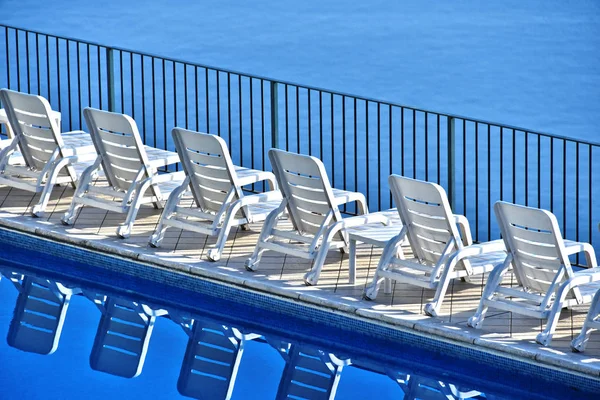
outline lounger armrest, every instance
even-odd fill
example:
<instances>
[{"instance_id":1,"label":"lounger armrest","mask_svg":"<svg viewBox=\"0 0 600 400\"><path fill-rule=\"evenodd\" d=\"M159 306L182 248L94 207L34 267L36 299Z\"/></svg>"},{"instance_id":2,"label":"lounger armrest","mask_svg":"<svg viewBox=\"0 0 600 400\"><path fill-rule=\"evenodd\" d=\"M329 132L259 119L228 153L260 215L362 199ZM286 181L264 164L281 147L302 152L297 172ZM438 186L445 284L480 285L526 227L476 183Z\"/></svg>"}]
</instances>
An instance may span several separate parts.
<instances>
[{"instance_id":1,"label":"lounger armrest","mask_svg":"<svg viewBox=\"0 0 600 400\"><path fill-rule=\"evenodd\" d=\"M470 257L478 256L491 253L498 252L506 252L504 241L499 239L497 240L470 245L463 248L454 253L454 255L450 257L450 262L453 258L457 262L463 259Z\"/></svg>"},{"instance_id":2,"label":"lounger armrest","mask_svg":"<svg viewBox=\"0 0 600 400\"><path fill-rule=\"evenodd\" d=\"M179 180L183 181L185 178L185 172L183 171L178 171L178 172L159 174L154 175L150 180L150 184L162 183L167 182Z\"/></svg>"},{"instance_id":3,"label":"lounger armrest","mask_svg":"<svg viewBox=\"0 0 600 400\"><path fill-rule=\"evenodd\" d=\"M590 268L592 269L579 271L574 276L563 283L559 288L557 292L556 299L560 302L564 301L568 292L572 289L579 286L596 282L600 281L600 268Z\"/></svg>"},{"instance_id":4,"label":"lounger armrest","mask_svg":"<svg viewBox=\"0 0 600 400\"><path fill-rule=\"evenodd\" d=\"M246 168L242 168L238 169L236 167L236 172L238 180L238 185L242 187L245 186L264 181L269 181L272 185L276 185L276 180L275 175L271 172L265 171Z\"/></svg>"},{"instance_id":5,"label":"lounger armrest","mask_svg":"<svg viewBox=\"0 0 600 400\"><path fill-rule=\"evenodd\" d=\"M577 242L569 240L565 240L564 243L566 253L568 256L573 255L580 253L585 253L588 268L593 268L597 267L597 262L594 249L590 243L582 242Z\"/></svg>"},{"instance_id":6,"label":"lounger armrest","mask_svg":"<svg viewBox=\"0 0 600 400\"><path fill-rule=\"evenodd\" d=\"M336 189L334 189L333 193L335 205L339 207L341 205L353 202L357 202L360 210L360 214L367 214L368 212L366 198L363 193L358 192L354 192Z\"/></svg>"},{"instance_id":7,"label":"lounger armrest","mask_svg":"<svg viewBox=\"0 0 600 400\"><path fill-rule=\"evenodd\" d=\"M280 201L283 199L280 191L276 190L272 191L244 196L240 201L240 206L244 206L266 202L271 201Z\"/></svg>"},{"instance_id":8,"label":"lounger armrest","mask_svg":"<svg viewBox=\"0 0 600 400\"><path fill-rule=\"evenodd\" d=\"M386 226L391 224L391 219L388 217L379 213L370 213L346 218L337 223L340 224L345 228L376 223L380 223Z\"/></svg>"},{"instance_id":9,"label":"lounger armrest","mask_svg":"<svg viewBox=\"0 0 600 400\"><path fill-rule=\"evenodd\" d=\"M465 246L469 246L473 244L472 240L472 236L468 219L464 215L454 214L454 219L457 226L460 232L461 238Z\"/></svg>"}]
</instances>

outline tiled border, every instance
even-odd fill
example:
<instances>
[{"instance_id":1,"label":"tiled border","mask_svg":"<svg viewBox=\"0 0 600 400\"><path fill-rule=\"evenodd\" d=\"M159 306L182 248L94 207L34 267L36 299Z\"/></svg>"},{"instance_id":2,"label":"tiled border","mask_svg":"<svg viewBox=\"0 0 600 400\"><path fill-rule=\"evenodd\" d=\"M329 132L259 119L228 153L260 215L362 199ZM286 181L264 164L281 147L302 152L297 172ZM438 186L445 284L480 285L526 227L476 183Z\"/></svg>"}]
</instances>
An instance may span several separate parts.
<instances>
[{"instance_id":1,"label":"tiled border","mask_svg":"<svg viewBox=\"0 0 600 400\"><path fill-rule=\"evenodd\" d=\"M0 228L0 240L19 242L19 247L39 250L43 248L46 253L78 262L98 264L107 269L208 295L221 297L257 307L267 308L284 314L304 317L311 322L358 332L401 342L408 345L479 362L483 359L509 372L513 371L565 382L586 390L600 392L600 381L597 368L591 368L587 371L572 367L571 364L553 366L555 357L533 355L530 351L481 339L467 340L460 334L450 335L444 327L432 320L428 323L411 323L387 317L381 318L381 314L377 314L378 322L366 310L337 309L335 302L318 298L314 296L293 294L277 287L216 272L210 273L206 270L182 264L157 266L169 268L150 268L146 262L158 265L158 257L120 249L115 257L115 249L108 245L89 241L76 241L66 244L40 238L44 236L64 242L73 241L57 233L29 226L25 229L34 236ZM109 255L87 250L80 247L93 248ZM192 275L202 275L205 279L197 279ZM19 223L10 223L23 228ZM281 293L288 299L282 298ZM172 270L175 265L177 271Z\"/></svg>"}]
</instances>

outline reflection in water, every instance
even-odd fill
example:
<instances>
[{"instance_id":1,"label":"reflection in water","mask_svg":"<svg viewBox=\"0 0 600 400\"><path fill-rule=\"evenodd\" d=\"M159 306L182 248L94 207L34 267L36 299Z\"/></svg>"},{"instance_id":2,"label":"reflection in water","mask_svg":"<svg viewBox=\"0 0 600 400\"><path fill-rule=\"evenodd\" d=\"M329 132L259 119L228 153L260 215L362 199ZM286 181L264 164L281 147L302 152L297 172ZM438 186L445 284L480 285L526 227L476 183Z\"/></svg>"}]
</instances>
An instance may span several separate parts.
<instances>
[{"instance_id":1,"label":"reflection in water","mask_svg":"<svg viewBox=\"0 0 600 400\"><path fill-rule=\"evenodd\" d=\"M246 342L252 340L267 343L281 355L285 363L277 391L277 399L333 399L344 367L349 365L389 377L398 384L404 393L404 399L475 399L492 398L475 390L467 389L431 378L392 369L369 360L356 359L348 355L335 354L305 343L296 343L284 337L245 332L242 328L231 327L207 317L198 317L182 311L143 303L118 295L103 293L83 287L73 287L40 276L24 275L15 271L2 271L3 276L13 283L19 292L8 335L8 345L24 351L50 355L57 349L70 298L74 295L82 295L92 301L102 313L90 356L91 369L130 379L141 374L156 318L165 317L180 325L189 337L177 384L178 392L184 396L199 399L227 399L231 397Z\"/></svg>"}]
</instances>

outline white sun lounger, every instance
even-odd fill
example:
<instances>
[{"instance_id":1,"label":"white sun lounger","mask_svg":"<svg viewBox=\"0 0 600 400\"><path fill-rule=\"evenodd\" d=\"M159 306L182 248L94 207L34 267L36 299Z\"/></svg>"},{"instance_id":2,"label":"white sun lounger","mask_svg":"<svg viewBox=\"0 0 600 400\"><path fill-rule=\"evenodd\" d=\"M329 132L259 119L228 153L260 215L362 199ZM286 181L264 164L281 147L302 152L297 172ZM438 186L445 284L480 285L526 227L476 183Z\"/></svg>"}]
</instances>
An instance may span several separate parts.
<instances>
[{"instance_id":1,"label":"white sun lounger","mask_svg":"<svg viewBox=\"0 0 600 400\"><path fill-rule=\"evenodd\" d=\"M464 246L463 242L472 243L468 222L465 217L461 218L453 215L444 189L436 184L395 175L390 175L389 180L390 189L404 225L400 233L387 243L383 251L372 283L365 289L365 298L371 300L376 298L381 282L386 278L422 287L436 290L433 301L425 306L424 310L427 315L436 316L439 312L450 281L457 278L466 278L491 271L493 267L503 262L505 257L504 244L500 240L474 245ZM413 252L413 258L406 259L398 247L408 238ZM459 224L463 238L459 233ZM391 288L386 285L386 292Z\"/></svg>"},{"instance_id":2,"label":"white sun lounger","mask_svg":"<svg viewBox=\"0 0 600 400\"><path fill-rule=\"evenodd\" d=\"M184 178L184 172L157 174L157 168L178 162L179 158L176 153L144 147L134 120L127 115L108 112L90 108L85 108L83 113L98 155L95 162L83 172L80 183L75 193L69 209L61 219L64 224L71 225L75 220L81 207L86 205L120 213L126 213L126 221L117 228L117 235L124 238L129 236L140 206L151 202L155 208L161 208L163 203L174 189L181 185ZM104 173L109 186L100 186L94 179L101 169ZM151 158L148 149L155 153Z\"/></svg>"},{"instance_id":3,"label":"white sun lounger","mask_svg":"<svg viewBox=\"0 0 600 400\"><path fill-rule=\"evenodd\" d=\"M162 310L156 311L139 303L117 298L111 296L100 298L86 294L100 308L102 315L94 341L90 358L90 365L92 369L118 376L129 378L137 377L142 371L151 335L156 317L167 313Z\"/></svg>"},{"instance_id":4,"label":"white sun lounger","mask_svg":"<svg viewBox=\"0 0 600 400\"><path fill-rule=\"evenodd\" d=\"M245 341L256 337L256 335L243 335L236 329L204 319L189 320L190 328L185 330L190 336L184 357L177 385L178 392L184 396L199 399L211 399L218 400L231 398L243 352Z\"/></svg>"},{"instance_id":5,"label":"white sun lounger","mask_svg":"<svg viewBox=\"0 0 600 400\"><path fill-rule=\"evenodd\" d=\"M57 350L67 310L72 295L78 293L78 289L69 288L57 282L31 276L19 276L12 273L9 277L19 291L17 301L7 337L7 341L9 345L24 351L42 354L52 354Z\"/></svg>"},{"instance_id":6,"label":"white sun lounger","mask_svg":"<svg viewBox=\"0 0 600 400\"><path fill-rule=\"evenodd\" d=\"M41 197L32 210L33 216L42 216L49 200L54 184L70 184L75 187L80 173L95 157L95 151L89 135L82 131L69 132L62 134L48 103L43 97L21 93L5 89L0 89L0 99L6 108L7 116L15 137L8 145L0 151L0 184L36 193L41 192Z\"/></svg>"},{"instance_id":7,"label":"white sun lounger","mask_svg":"<svg viewBox=\"0 0 600 400\"><path fill-rule=\"evenodd\" d=\"M547 319L546 328L535 337L537 342L543 345L550 345L562 308L589 303L600 284L600 272L593 247L589 244L563 240L556 218L550 211L502 202L496 202L494 209L508 253L505 262L495 268L489 276L480 302L475 315L469 319L468 325L480 329L489 307L541 319ZM590 269L574 272L568 257L580 252L585 253L587 265ZM518 287L507 287L502 285L502 279L511 265Z\"/></svg>"},{"instance_id":8,"label":"white sun lounger","mask_svg":"<svg viewBox=\"0 0 600 400\"><path fill-rule=\"evenodd\" d=\"M398 372L394 373L388 373L389 376L398 383L404 393L404 400L462 400L482 396L481 392L474 390L466 390L455 385L446 383L430 378Z\"/></svg>"},{"instance_id":9,"label":"white sun lounger","mask_svg":"<svg viewBox=\"0 0 600 400\"><path fill-rule=\"evenodd\" d=\"M348 248L348 239L344 229L357 225L387 220L380 215L367 215L366 199L361 193L332 189L324 165L320 160L314 157L292 153L276 149L270 149L269 156L283 199L279 207L270 213L265 222L253 254L246 262L246 268L252 271L256 270L264 251L270 250L314 261L312 268L304 277L305 284L316 285L327 254L330 248ZM363 218L354 218L348 224L335 225L343 219L338 206L356 201L358 212ZM287 209L291 229L279 229L280 218Z\"/></svg>"},{"instance_id":10,"label":"white sun lounger","mask_svg":"<svg viewBox=\"0 0 600 400\"><path fill-rule=\"evenodd\" d=\"M265 180L269 182L271 189L276 189L275 177L273 173L234 166L224 140L218 136L190 131L180 128L173 128L172 135L185 172L186 178L182 185L174 191L166 204L156 229L149 242L153 247L158 247L164 236L166 230L169 226L218 237L215 247L208 252L208 258L213 261L219 260L230 230L234 225L246 228L248 224L263 221L271 211L277 208L281 202L281 193L276 190L258 194L244 195L241 187ZM193 208L178 205L184 196L190 191L195 204Z\"/></svg>"}]
</instances>

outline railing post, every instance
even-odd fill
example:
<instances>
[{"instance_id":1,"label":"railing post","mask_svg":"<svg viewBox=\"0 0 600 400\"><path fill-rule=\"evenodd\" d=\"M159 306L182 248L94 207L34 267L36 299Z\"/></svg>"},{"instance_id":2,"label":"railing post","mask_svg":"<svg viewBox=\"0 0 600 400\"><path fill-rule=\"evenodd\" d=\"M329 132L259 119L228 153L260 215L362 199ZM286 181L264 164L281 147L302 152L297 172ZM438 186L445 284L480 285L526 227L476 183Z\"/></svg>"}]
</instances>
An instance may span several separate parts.
<instances>
[{"instance_id":1,"label":"railing post","mask_svg":"<svg viewBox=\"0 0 600 400\"><path fill-rule=\"evenodd\" d=\"M277 82L271 80L270 85L270 96L271 118L271 148L278 148L278 135L279 137L278 128L278 91Z\"/></svg>"},{"instance_id":2,"label":"railing post","mask_svg":"<svg viewBox=\"0 0 600 400\"><path fill-rule=\"evenodd\" d=\"M452 209L456 209L455 196L456 191L455 170L456 166L455 145L456 138L455 137L455 117L447 117L448 146L448 163L447 167L448 177L448 198Z\"/></svg>"},{"instance_id":3,"label":"railing post","mask_svg":"<svg viewBox=\"0 0 600 400\"><path fill-rule=\"evenodd\" d=\"M108 111L113 112L115 111L115 104L114 81L114 65L113 48L107 47L106 63L107 73L107 78L108 100Z\"/></svg>"}]
</instances>

